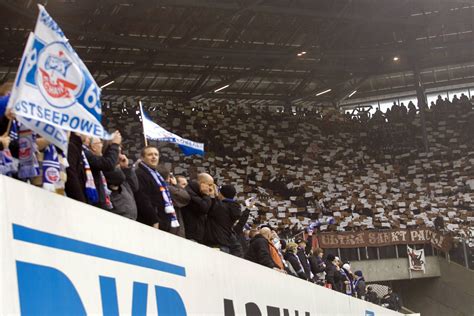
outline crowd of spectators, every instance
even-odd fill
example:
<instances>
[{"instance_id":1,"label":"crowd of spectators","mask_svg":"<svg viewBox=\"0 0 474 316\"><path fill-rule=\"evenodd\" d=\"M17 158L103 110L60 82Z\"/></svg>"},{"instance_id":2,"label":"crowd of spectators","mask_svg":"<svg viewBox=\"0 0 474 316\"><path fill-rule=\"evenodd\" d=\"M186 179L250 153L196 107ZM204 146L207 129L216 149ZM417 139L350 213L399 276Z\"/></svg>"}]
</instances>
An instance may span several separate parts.
<instances>
[{"instance_id":1,"label":"crowd of spectators","mask_svg":"<svg viewBox=\"0 0 474 316\"><path fill-rule=\"evenodd\" d=\"M370 300L373 295L366 292L365 280L361 271L351 272L350 264L331 254L324 256L324 249L312 248L311 231L346 231L399 228L435 227L463 238L472 237L474 216L474 142L474 113L471 102L464 95L451 101L440 99L424 112L429 152L425 150L420 113L414 103L395 105L385 113L377 110L373 116L365 112L343 114L336 110L321 111L310 108L303 109L283 108L279 109L207 104L150 103L145 107L157 123L177 134L206 144L206 157L186 157L170 144L142 145L141 123L136 108L126 103L106 102L104 108L104 123L109 129L116 130L111 141L105 142L96 138L70 132L67 155L13 120L14 116L2 107L9 91L0 91L0 149L1 157L0 172L77 200L156 228L252 261L287 274L357 297ZM287 238L307 228L310 240Z\"/></svg>"},{"instance_id":2,"label":"crowd of spectators","mask_svg":"<svg viewBox=\"0 0 474 316\"><path fill-rule=\"evenodd\" d=\"M192 177L201 172L210 171L219 182L234 183L240 200L254 196L257 208L251 211L249 222L256 225L267 223L287 235L303 229L312 223L317 223L320 231L349 231L375 229L436 227L463 239L472 237L474 197L474 142L474 113L471 102L464 95L457 101L440 100L437 105L425 109L425 121L429 151L425 150L420 113L415 105L394 105L388 112L342 114L338 111L320 111L309 108L303 109L256 107L249 106L209 104L149 103L147 109L158 124L183 136L206 144L206 155L204 159L197 157L183 157L175 147L164 144L160 149L167 164L175 173ZM140 142L140 120L129 103L126 110L120 102L109 102L107 125L117 127L125 121L128 129L126 146L132 153Z\"/></svg>"}]
</instances>

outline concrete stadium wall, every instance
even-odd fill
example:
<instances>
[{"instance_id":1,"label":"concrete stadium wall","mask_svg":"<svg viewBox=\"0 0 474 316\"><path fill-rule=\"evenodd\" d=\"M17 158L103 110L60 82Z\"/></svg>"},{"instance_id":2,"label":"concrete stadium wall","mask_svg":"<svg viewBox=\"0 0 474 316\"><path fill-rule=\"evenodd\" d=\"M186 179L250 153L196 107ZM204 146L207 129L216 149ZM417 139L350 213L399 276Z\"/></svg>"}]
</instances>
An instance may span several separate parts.
<instances>
[{"instance_id":1,"label":"concrete stadium wall","mask_svg":"<svg viewBox=\"0 0 474 316\"><path fill-rule=\"evenodd\" d=\"M0 176L0 315L118 315L122 314L143 315L278 315L350 315L371 316L400 314L292 277L132 221L99 209L56 195L7 177Z\"/></svg>"},{"instance_id":2,"label":"concrete stadium wall","mask_svg":"<svg viewBox=\"0 0 474 316\"><path fill-rule=\"evenodd\" d=\"M367 282L385 281L426 278L439 277L441 274L439 262L437 257L428 256L426 259L426 269L425 273L418 271L412 271L410 274L408 258L398 258L374 260L352 261L351 266L352 271L362 270L365 278Z\"/></svg>"},{"instance_id":3,"label":"concrete stadium wall","mask_svg":"<svg viewBox=\"0 0 474 316\"><path fill-rule=\"evenodd\" d=\"M397 281L392 284L396 292L401 293L404 306L419 313L423 316L470 316L474 315L474 272L463 267L455 263L449 263L443 259L439 259L439 264L442 277L426 279Z\"/></svg>"}]
</instances>

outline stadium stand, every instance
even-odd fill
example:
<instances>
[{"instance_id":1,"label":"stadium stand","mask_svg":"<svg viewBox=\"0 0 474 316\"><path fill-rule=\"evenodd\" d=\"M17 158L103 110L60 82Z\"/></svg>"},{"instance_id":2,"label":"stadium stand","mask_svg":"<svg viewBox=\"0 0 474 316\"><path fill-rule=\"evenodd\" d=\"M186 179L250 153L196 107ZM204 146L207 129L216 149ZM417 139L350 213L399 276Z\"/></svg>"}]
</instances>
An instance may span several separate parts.
<instances>
[{"instance_id":1,"label":"stadium stand","mask_svg":"<svg viewBox=\"0 0 474 316\"><path fill-rule=\"evenodd\" d=\"M235 183L240 197L256 196L258 211L251 212L251 221L256 225L268 222L281 230L289 229L296 225L300 230L316 220L321 221L320 231L352 231L372 229L435 227L436 219L441 215L441 228L461 238L472 238L474 186L473 175L474 144L471 136L474 132L474 112L470 101L433 108L427 112L427 129L431 152L424 152L419 114L377 114L364 122L364 118L346 116L333 112L323 114L312 110L285 111L216 105L192 105L187 107L170 103L155 103L147 105L156 121L167 128L175 130L182 135L206 142L207 155L204 159L179 157L177 149L165 144L160 150L167 164L173 167L174 173L192 177L205 170L211 170L219 183ZM120 112L120 107L111 103L106 122L113 129L125 120L127 128L123 132L126 136L125 147L130 153L137 152L143 136L135 131L140 129L139 116Z\"/></svg>"},{"instance_id":2,"label":"stadium stand","mask_svg":"<svg viewBox=\"0 0 474 316\"><path fill-rule=\"evenodd\" d=\"M0 312L30 314L51 314L57 294L60 313L86 314L87 308L118 316L118 307L129 302L117 299L117 285L113 273L124 277L128 270L119 266L123 263L191 279L192 286L176 283L187 294L205 284L218 300L189 301L193 314L222 313L232 316L244 306L245 314L289 315L288 308L243 299L242 287L250 285L247 295L267 300L266 285L280 291L288 284L316 296L340 298L318 309L313 300L301 306L301 313L388 314L410 311L403 302L422 310L436 296L430 309L470 314L471 290L458 284L466 268L474 270L474 78L472 14L474 6L468 1L434 2L427 0L402 5L388 0L343 1L181 0L169 1L0 1L1 36L6 42L0 49L0 193L1 228L7 232L0 241L8 262L0 261L2 272ZM169 282L167 287L154 284L157 313L186 315L186 303ZM127 276L133 284L132 315L147 314L148 284ZM79 281L68 277L87 264L94 271ZM83 305L83 290L94 286L100 296ZM442 310L444 285L460 287L450 297ZM257 272L272 283L255 286ZM235 279L250 270L248 284ZM233 279L226 280L228 264L234 271ZM53 204L50 218L35 210L47 210ZM13 307L3 307L4 298L14 301ZM40 291L49 278L55 281L44 291ZM142 271L136 275L149 281L150 275ZM454 282L442 274L452 270ZM87 255L75 262L69 255ZM412 291L410 280L421 280ZM238 292L239 298L220 297ZM149 242L160 248L155 255ZM408 296L415 292L419 302ZM122 238L130 237L131 247ZM33 29L32 16L38 16Z\"/></svg>"}]
</instances>

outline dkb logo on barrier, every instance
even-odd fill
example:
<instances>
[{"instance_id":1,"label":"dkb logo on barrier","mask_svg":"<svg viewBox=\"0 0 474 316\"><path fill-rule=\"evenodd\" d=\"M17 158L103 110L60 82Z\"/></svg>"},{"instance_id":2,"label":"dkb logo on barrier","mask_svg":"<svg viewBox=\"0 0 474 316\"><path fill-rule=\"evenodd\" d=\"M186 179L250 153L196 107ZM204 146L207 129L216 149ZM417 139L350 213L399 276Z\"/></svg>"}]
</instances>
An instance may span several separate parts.
<instances>
[{"instance_id":1,"label":"dkb logo on barrier","mask_svg":"<svg viewBox=\"0 0 474 316\"><path fill-rule=\"evenodd\" d=\"M22 315L86 315L92 312L85 309L81 296L68 276L56 268L22 261L16 261L20 306ZM186 273L184 267L118 250L89 243L29 228L21 225L13 224L13 235L14 239L30 243L85 255L155 270L185 277ZM171 288L154 285L158 315L186 315L186 309L181 297L177 291ZM100 290L103 314L114 316L120 314L117 293L116 281L113 277L98 275L98 283ZM133 281L132 307L131 314L135 316L147 315L148 292L149 288L148 284ZM130 311L122 311L122 313L129 315Z\"/></svg>"}]
</instances>

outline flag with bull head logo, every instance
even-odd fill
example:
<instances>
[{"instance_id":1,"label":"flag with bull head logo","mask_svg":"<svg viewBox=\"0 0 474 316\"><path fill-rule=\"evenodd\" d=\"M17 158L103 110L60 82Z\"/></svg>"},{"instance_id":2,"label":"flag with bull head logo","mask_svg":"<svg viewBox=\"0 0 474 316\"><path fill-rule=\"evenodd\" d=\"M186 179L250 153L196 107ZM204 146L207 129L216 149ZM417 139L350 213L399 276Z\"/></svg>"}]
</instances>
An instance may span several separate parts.
<instances>
[{"instance_id":1,"label":"flag with bull head logo","mask_svg":"<svg viewBox=\"0 0 474 316\"><path fill-rule=\"evenodd\" d=\"M411 248L412 247L407 246L407 250L409 263L409 269L413 271L421 271L425 272L425 263L426 261L425 256L424 249L419 249L419 250Z\"/></svg>"},{"instance_id":2,"label":"flag with bull head logo","mask_svg":"<svg viewBox=\"0 0 474 316\"><path fill-rule=\"evenodd\" d=\"M86 67L74 50L58 25L41 5L39 5L39 14L34 32L29 36L8 105L13 111L20 122L66 152L67 148L67 135L65 131L72 131L109 140L110 136L101 124L101 110L100 95L101 91Z\"/></svg>"}]
</instances>

